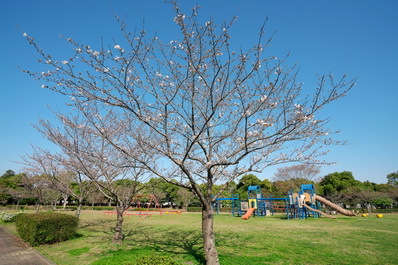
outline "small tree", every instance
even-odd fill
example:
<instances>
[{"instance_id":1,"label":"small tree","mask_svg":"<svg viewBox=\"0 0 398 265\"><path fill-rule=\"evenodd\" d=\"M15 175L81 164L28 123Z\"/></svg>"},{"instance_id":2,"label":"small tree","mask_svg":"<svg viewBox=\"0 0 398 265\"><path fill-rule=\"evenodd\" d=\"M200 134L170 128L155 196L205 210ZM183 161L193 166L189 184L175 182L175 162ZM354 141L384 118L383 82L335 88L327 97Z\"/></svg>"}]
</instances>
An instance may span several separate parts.
<instances>
[{"instance_id":1,"label":"small tree","mask_svg":"<svg viewBox=\"0 0 398 265\"><path fill-rule=\"evenodd\" d=\"M46 175L54 188L60 192L63 200L63 208L65 208L69 197L77 201L76 217L79 218L84 200L95 190L95 186L90 184L87 180L89 180L79 168L79 163L72 158L61 154L54 154L46 150L35 147L33 147L34 152L30 155L25 156L23 159L26 166L26 170L30 172L36 172L36 174L42 174ZM50 139L54 139L55 135L52 133L56 133L47 122L47 127L44 126L40 131Z\"/></svg>"},{"instance_id":2,"label":"small tree","mask_svg":"<svg viewBox=\"0 0 398 265\"><path fill-rule=\"evenodd\" d=\"M24 189L22 181L26 178L26 174L23 173L19 174L15 174L15 172L11 170L7 170L5 174L0 177L0 203L4 204L11 203L15 202L17 211L20 201L28 196L25 189Z\"/></svg>"},{"instance_id":3,"label":"small tree","mask_svg":"<svg viewBox=\"0 0 398 265\"><path fill-rule=\"evenodd\" d=\"M390 197L385 194L381 193L377 193L374 197L375 197L372 201L373 205L374 205L378 208L384 209L391 208L393 205L393 199L390 198Z\"/></svg>"},{"instance_id":4,"label":"small tree","mask_svg":"<svg viewBox=\"0 0 398 265\"><path fill-rule=\"evenodd\" d=\"M70 38L66 40L74 47L75 55L69 59L56 59L42 50L31 36L24 34L41 56L41 62L51 69L42 73L30 73L44 82L43 86L71 97L75 105L83 111L95 104L114 110L116 127L125 136L116 140L109 134L102 134L105 139L120 150L126 159L137 161L145 168L166 181L187 189L195 194L202 204L202 229L205 257L208 264L219 264L213 227L213 202L232 181L249 172L260 172L267 166L290 162L303 162L322 163L316 159L325 153L323 146L338 143L330 139L330 130L326 127L327 121L317 115L326 105L342 97L354 85L353 81L348 81L345 76L337 80L331 75L320 76L318 83L311 96L307 96L301 83L296 82L296 69L285 66L285 61L269 55L264 52L270 42L263 39L264 27L260 29L259 39L247 50L232 45L229 31L236 18L217 26L214 20L202 21L198 18L198 7L194 7L190 16L183 13L176 2L171 1L175 12L174 20L181 34L179 39L162 42L158 36L148 37L144 30L132 34L126 30L126 25L120 20L122 30L126 41L106 48L103 44L99 49L81 44ZM222 183L222 187L217 194L211 194L214 183ZM137 149L151 159L143 160L134 153ZM103 125L100 130L107 131Z\"/></svg>"},{"instance_id":5,"label":"small tree","mask_svg":"<svg viewBox=\"0 0 398 265\"><path fill-rule=\"evenodd\" d=\"M387 183L392 185L396 187L398 187L398 171L396 172L394 172L387 175L387 178L388 182Z\"/></svg>"},{"instance_id":6,"label":"small tree","mask_svg":"<svg viewBox=\"0 0 398 265\"><path fill-rule=\"evenodd\" d=\"M79 205L77 215L79 214L83 201L94 189L98 189L109 201L116 201L117 219L113 239L114 243L121 243L123 236L123 214L130 205L132 199L144 186L145 170L137 166L132 154L140 155L137 149L130 152L130 160L126 159L112 143L107 140L110 136L114 142L121 137L117 127L111 122L114 118L112 112L100 117L101 129L96 119L98 110L94 104L91 108L86 107L84 115L63 115L59 113L56 116L62 127L53 125L49 120L41 120L38 130L60 148L63 154L53 155L47 152L37 153L29 158L36 164L40 165L39 170L43 170L55 181L64 185L77 201ZM66 176L73 176L73 183L78 184L78 191L72 189L71 182ZM141 157L141 161L145 161L145 158ZM72 171L72 175L65 174Z\"/></svg>"},{"instance_id":7,"label":"small tree","mask_svg":"<svg viewBox=\"0 0 398 265\"><path fill-rule=\"evenodd\" d=\"M36 213L38 213L40 209L40 206L49 203L53 205L55 201L58 201L60 197L60 193L55 189L54 189L48 176L46 175L31 175L27 174L22 180L22 184L27 196L35 199L36 206L35 209Z\"/></svg>"},{"instance_id":8,"label":"small tree","mask_svg":"<svg viewBox=\"0 0 398 265\"><path fill-rule=\"evenodd\" d=\"M177 200L183 208L187 211L189 204L194 200L195 196L192 192L184 188L180 188L179 190L178 188L177 195L178 195Z\"/></svg>"}]
</instances>

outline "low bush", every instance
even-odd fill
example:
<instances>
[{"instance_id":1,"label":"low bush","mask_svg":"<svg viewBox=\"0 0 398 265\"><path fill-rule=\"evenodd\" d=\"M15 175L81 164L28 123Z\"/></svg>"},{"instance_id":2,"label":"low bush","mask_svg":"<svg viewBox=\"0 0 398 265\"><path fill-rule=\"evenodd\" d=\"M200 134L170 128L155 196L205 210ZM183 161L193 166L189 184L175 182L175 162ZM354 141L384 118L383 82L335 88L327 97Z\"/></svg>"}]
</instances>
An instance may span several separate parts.
<instances>
[{"instance_id":1,"label":"low bush","mask_svg":"<svg viewBox=\"0 0 398 265\"><path fill-rule=\"evenodd\" d=\"M5 222L15 222L18 216L22 214L21 212L0 212L0 219Z\"/></svg>"},{"instance_id":2,"label":"low bush","mask_svg":"<svg viewBox=\"0 0 398 265\"><path fill-rule=\"evenodd\" d=\"M58 206L57 205L56 210L68 210L73 211L77 210L77 206L66 206L65 208L62 206Z\"/></svg>"},{"instance_id":3,"label":"low bush","mask_svg":"<svg viewBox=\"0 0 398 265\"><path fill-rule=\"evenodd\" d=\"M89 206L85 206L84 209L89 210L93 209L94 210L100 211L107 210L115 210L115 207L113 206L95 206L93 207Z\"/></svg>"},{"instance_id":4,"label":"low bush","mask_svg":"<svg viewBox=\"0 0 398 265\"><path fill-rule=\"evenodd\" d=\"M187 212L202 212L202 207L188 207L187 210Z\"/></svg>"},{"instance_id":5,"label":"low bush","mask_svg":"<svg viewBox=\"0 0 398 265\"><path fill-rule=\"evenodd\" d=\"M372 209L372 213L391 213L398 212L398 209Z\"/></svg>"},{"instance_id":6,"label":"low bush","mask_svg":"<svg viewBox=\"0 0 398 265\"><path fill-rule=\"evenodd\" d=\"M73 216L59 213L53 213L49 212L47 213L27 214L23 214L18 217L16 221L16 226L18 233L23 240L34 246L42 244L49 244L64 241L69 239L75 235L78 224L78 218Z\"/></svg>"}]
</instances>

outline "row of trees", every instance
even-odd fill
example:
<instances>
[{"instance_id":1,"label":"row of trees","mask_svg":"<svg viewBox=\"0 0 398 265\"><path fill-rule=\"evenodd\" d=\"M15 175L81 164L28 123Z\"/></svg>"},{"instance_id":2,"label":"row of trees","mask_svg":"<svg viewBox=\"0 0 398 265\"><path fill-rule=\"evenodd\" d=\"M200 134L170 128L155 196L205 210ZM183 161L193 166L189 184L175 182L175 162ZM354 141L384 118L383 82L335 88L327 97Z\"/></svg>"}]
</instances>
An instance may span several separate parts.
<instances>
[{"instance_id":1,"label":"row of trees","mask_svg":"<svg viewBox=\"0 0 398 265\"><path fill-rule=\"evenodd\" d=\"M317 168L312 165L301 165L281 168L275 175L274 182L267 179L261 180L253 174L244 175L237 183L231 182L228 189L222 193L222 197L229 197L234 194L243 199L247 199L247 187L253 185L259 185L264 196L283 197L291 190L297 191L301 185L311 183L315 185L318 194L322 195L335 202L345 206L365 208L368 212L375 208L391 208L398 205L398 188L397 181L398 172L389 174L387 184L378 184L367 181L361 182L355 179L351 172L336 172L325 176L317 181L310 180L311 176L302 175L302 169L309 170ZM81 189L78 183L73 182L70 175L57 176L58 179L65 178L68 188L56 182L52 179L44 175L29 177L25 174L15 174L12 170L8 170L5 174L0 177L0 204L15 204L18 209L18 204L35 204L38 212L40 204L49 204L53 206L60 204L65 208L68 203L77 206L76 216L79 217L81 205L115 205L114 199L109 199L107 195L102 193L100 189L95 189L96 185L89 180L84 183L86 197L81 195ZM160 178L152 178L146 183L140 183L141 189L140 194L153 194L161 204L169 204L186 209L189 205L194 206L202 206L192 192L167 182ZM127 188L132 184L125 180L116 180L114 185ZM213 194L219 193L220 185L213 185ZM281 175L281 172L289 172L289 175ZM83 201L79 201L83 196Z\"/></svg>"},{"instance_id":2,"label":"row of trees","mask_svg":"<svg viewBox=\"0 0 398 265\"><path fill-rule=\"evenodd\" d=\"M63 206L63 210L68 205L73 205L77 207L76 216L79 217L82 205L101 206L107 205L110 206L115 205L115 198L110 198L99 189L96 184L89 180L84 181L81 185L73 181L72 173L62 175L55 178L47 175L30 175L25 173L17 174L11 170L0 176L0 204L5 205L15 204L17 209L22 204L36 205L36 211L39 211L40 205ZM185 192L186 190L170 184L159 178L152 178L146 183L140 183L140 194L154 194L160 203L171 203L186 208L190 203L194 202L194 194ZM126 180L116 180L113 185L122 189L128 189L133 184Z\"/></svg>"}]
</instances>

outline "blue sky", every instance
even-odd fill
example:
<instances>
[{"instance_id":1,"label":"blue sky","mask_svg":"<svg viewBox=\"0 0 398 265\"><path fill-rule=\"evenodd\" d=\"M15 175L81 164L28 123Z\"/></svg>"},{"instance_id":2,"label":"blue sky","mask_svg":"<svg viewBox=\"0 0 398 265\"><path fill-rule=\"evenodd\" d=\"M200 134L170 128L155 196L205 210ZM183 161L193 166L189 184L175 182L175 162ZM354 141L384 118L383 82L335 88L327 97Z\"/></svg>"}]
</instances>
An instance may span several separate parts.
<instances>
[{"instance_id":1,"label":"blue sky","mask_svg":"<svg viewBox=\"0 0 398 265\"><path fill-rule=\"evenodd\" d=\"M256 39L258 29L268 16L267 32L277 31L269 51L275 56L282 57L291 51L289 63L300 65L299 81L311 86L316 79L316 75L331 72L337 75L345 73L357 78L357 86L343 99L326 109L324 115L332 118L330 125L332 129L341 131L336 137L341 140L349 140L349 145L331 147L331 152L325 159L338 163L331 166L323 166L321 175L339 171L352 171L356 179L363 181L368 180L378 183L385 183L387 174L398 171L398 104L398 87L396 78L398 71L398 17L396 13L398 1L392 0L375 1L365 0L336 1L310 0L306 1L288 0L283 1L251 0L243 1L237 0L185 1L182 6L188 11L196 2L201 6L200 13L204 20L212 16L219 21L238 15L239 19L233 30L233 41L243 46ZM0 114L0 174L9 169L19 172L22 166L12 161L20 161L20 156L31 152L31 144L46 147L50 144L31 126L40 118L52 118L47 105L62 108L64 98L42 88L40 84L21 72L18 67L33 70L40 70L35 53L22 36L23 31L34 37L45 50L61 55L66 47L57 35L62 34L84 43L98 44L101 37L110 44L121 37L113 12L123 17L128 14L128 23L131 29L140 28L144 17L147 32L157 32L164 41L171 40L176 36L173 12L162 0L121 0L117 1L81 0L58 1L48 0L16 0L2 2L0 9L0 91L1 95ZM259 177L272 179L275 167L264 171Z\"/></svg>"}]
</instances>

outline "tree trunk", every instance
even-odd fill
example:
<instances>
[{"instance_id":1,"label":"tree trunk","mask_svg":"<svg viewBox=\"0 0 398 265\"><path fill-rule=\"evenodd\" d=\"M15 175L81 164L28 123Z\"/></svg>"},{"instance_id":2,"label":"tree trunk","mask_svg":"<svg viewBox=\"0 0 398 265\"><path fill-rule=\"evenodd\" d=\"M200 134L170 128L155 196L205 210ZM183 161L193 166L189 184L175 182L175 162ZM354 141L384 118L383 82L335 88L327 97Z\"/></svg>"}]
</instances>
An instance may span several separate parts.
<instances>
[{"instance_id":1,"label":"tree trunk","mask_svg":"<svg viewBox=\"0 0 398 265\"><path fill-rule=\"evenodd\" d=\"M208 265L219 265L218 253L216 249L215 242L215 237L213 225L214 214L211 205L211 203L206 203L202 208L202 234L204 242L204 248L206 263Z\"/></svg>"},{"instance_id":2,"label":"tree trunk","mask_svg":"<svg viewBox=\"0 0 398 265\"><path fill-rule=\"evenodd\" d=\"M38 213L39 212L40 204L39 202L36 202L36 207L35 212Z\"/></svg>"},{"instance_id":3,"label":"tree trunk","mask_svg":"<svg viewBox=\"0 0 398 265\"><path fill-rule=\"evenodd\" d=\"M367 203L366 207L367 205L367 212L370 213L371 213L371 204L369 203Z\"/></svg>"},{"instance_id":4,"label":"tree trunk","mask_svg":"<svg viewBox=\"0 0 398 265\"><path fill-rule=\"evenodd\" d=\"M121 244L123 239L123 234L122 230L123 222L123 217L124 209L123 205L119 205L119 202L116 207L117 215L117 220L114 234L113 239L113 243L117 244Z\"/></svg>"},{"instance_id":5,"label":"tree trunk","mask_svg":"<svg viewBox=\"0 0 398 265\"><path fill-rule=\"evenodd\" d=\"M18 210L19 206L19 202L21 201L17 200L16 209L14 210Z\"/></svg>"},{"instance_id":6,"label":"tree trunk","mask_svg":"<svg viewBox=\"0 0 398 265\"><path fill-rule=\"evenodd\" d=\"M75 216L78 218L80 218L80 215L82 207L83 202L83 198L79 198L78 205L77 207Z\"/></svg>"}]
</instances>

